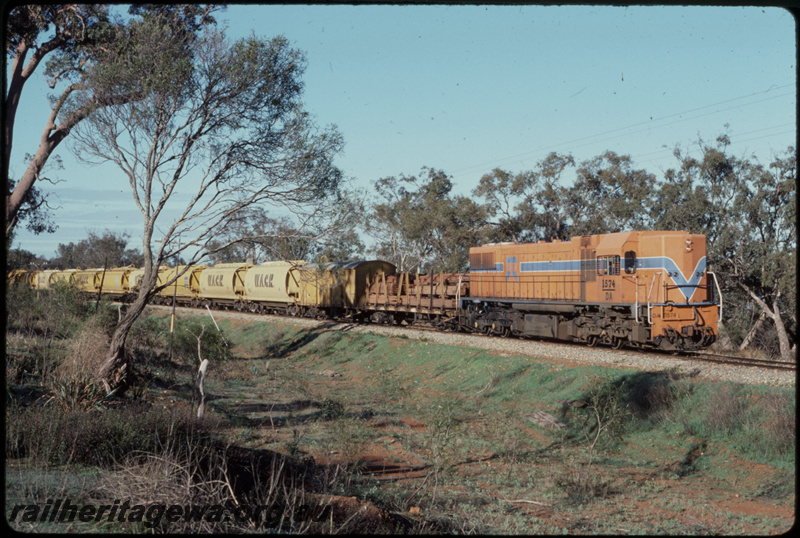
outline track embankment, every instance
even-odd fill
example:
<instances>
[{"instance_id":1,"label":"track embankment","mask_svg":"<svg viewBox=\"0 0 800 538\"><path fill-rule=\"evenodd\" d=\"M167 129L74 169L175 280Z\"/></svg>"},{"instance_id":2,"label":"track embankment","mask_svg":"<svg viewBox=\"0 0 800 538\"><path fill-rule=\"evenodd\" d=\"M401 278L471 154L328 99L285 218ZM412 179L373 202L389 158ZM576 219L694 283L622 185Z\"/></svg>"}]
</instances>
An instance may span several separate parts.
<instances>
[{"instance_id":1,"label":"track embankment","mask_svg":"<svg viewBox=\"0 0 800 538\"><path fill-rule=\"evenodd\" d=\"M727 381L744 384L778 386L795 386L796 372L787 370L773 370L737 365L707 362L699 355L695 358L683 356L672 356L662 353L647 353L630 349L615 350L608 348L592 348L556 342L511 338L490 337L473 334L442 332L404 327L395 327L371 324L357 324L300 318L213 310L213 317L245 320L262 321L267 323L353 332L379 334L384 336L409 338L443 344L478 348L509 355L524 355L568 365L606 364L618 368L629 368L645 371L655 371L672 370L687 377L695 377L702 380ZM206 310L178 307L181 314L208 315ZM171 307L151 305L153 310L171 310Z\"/></svg>"}]
</instances>

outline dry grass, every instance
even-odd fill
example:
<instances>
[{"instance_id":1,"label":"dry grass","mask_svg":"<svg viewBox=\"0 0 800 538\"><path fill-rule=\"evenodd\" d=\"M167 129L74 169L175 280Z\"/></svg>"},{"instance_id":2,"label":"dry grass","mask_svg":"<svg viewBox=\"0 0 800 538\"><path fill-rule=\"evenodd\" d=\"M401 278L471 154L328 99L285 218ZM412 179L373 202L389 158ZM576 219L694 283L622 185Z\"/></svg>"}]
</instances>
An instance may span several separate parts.
<instances>
[{"instance_id":1,"label":"dry grass","mask_svg":"<svg viewBox=\"0 0 800 538\"><path fill-rule=\"evenodd\" d=\"M69 379L76 379L85 377L87 372L98 372L104 360L110 346L110 340L106 330L94 318L90 318L76 335L70 341L67 356L55 372L58 377Z\"/></svg>"}]
</instances>

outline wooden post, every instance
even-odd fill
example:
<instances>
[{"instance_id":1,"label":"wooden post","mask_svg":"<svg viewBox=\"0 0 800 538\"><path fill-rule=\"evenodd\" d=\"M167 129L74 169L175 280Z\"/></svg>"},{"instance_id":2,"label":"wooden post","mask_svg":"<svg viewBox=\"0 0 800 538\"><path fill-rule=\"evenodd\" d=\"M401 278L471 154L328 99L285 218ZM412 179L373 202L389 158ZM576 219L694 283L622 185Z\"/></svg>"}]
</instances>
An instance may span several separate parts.
<instances>
[{"instance_id":1,"label":"wooden post","mask_svg":"<svg viewBox=\"0 0 800 538\"><path fill-rule=\"evenodd\" d=\"M101 281L97 296L95 312L96 314L99 308L99 304L101 297L104 280L105 273L107 269L107 256L104 260L104 264L103 271L101 278Z\"/></svg>"},{"instance_id":2,"label":"wooden post","mask_svg":"<svg viewBox=\"0 0 800 538\"><path fill-rule=\"evenodd\" d=\"M417 269L416 274L416 288L417 302L416 307L419 308L421 307L421 289L420 291L421 284L420 280L419 269Z\"/></svg>"},{"instance_id":3,"label":"wooden post","mask_svg":"<svg viewBox=\"0 0 800 538\"><path fill-rule=\"evenodd\" d=\"M170 335L169 356L169 360L172 361L173 351L174 325L174 323L176 306L177 278L174 284L174 290L173 297L171 318L170 327ZM177 268L176 271L177 274Z\"/></svg>"},{"instance_id":4,"label":"wooden post","mask_svg":"<svg viewBox=\"0 0 800 538\"><path fill-rule=\"evenodd\" d=\"M199 400L197 414L197 420L203 420L204 416L205 399L204 386L204 381L209 363L208 359L203 359L200 365L197 378L197 385L199 396Z\"/></svg>"}]
</instances>

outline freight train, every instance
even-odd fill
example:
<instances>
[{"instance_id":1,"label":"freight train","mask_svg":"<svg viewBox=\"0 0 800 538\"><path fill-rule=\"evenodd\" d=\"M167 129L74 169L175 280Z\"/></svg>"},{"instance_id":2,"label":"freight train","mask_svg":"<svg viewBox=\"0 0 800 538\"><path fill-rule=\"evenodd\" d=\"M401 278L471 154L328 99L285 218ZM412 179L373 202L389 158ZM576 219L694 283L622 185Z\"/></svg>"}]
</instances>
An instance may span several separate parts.
<instances>
[{"instance_id":1,"label":"freight train","mask_svg":"<svg viewBox=\"0 0 800 538\"><path fill-rule=\"evenodd\" d=\"M424 323L446 330L478 332L490 335L546 338L587 344L691 351L714 343L723 302L715 274L707 270L705 236L677 231L636 231L576 237L569 241L526 243L496 243L470 248L470 272L427 274L397 271L393 264L383 261L314 264L303 261L275 261L257 265L242 262L190 267L176 279L185 266L159 268L158 284L161 288L152 300L157 303L212 307L245 311L404 325ZM126 301L136 293L145 270L131 267L106 270L13 271L8 278L45 291L56 281L73 281L82 291Z\"/></svg>"}]
</instances>

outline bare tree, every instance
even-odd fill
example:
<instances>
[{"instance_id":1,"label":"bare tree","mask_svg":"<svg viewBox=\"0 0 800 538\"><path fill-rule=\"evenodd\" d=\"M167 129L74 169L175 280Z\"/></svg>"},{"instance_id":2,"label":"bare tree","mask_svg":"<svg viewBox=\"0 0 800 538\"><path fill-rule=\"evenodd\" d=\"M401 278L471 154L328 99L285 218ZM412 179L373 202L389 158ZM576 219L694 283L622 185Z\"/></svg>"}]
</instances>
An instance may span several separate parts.
<instances>
[{"instance_id":1,"label":"bare tree","mask_svg":"<svg viewBox=\"0 0 800 538\"><path fill-rule=\"evenodd\" d=\"M115 330L106 362L99 373L108 390L126 387L131 365L125 353L125 341L130 327L158 288L156 284L159 265L172 256L182 255L192 266L209 254L208 245L232 218L253 205L275 206L306 219L323 212L326 198L338 195L342 176L331 160L342 149L342 140L335 127L319 130L301 104L305 57L282 37L267 40L253 36L230 44L221 33L209 28L196 45L191 75L175 81L171 88L157 88L140 101L98 111L77 130L75 153L87 162L114 162L129 181L135 203L143 217L143 237L144 275L138 295Z\"/></svg>"}]
</instances>

